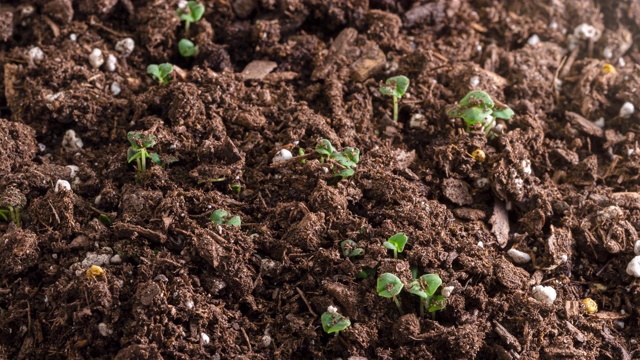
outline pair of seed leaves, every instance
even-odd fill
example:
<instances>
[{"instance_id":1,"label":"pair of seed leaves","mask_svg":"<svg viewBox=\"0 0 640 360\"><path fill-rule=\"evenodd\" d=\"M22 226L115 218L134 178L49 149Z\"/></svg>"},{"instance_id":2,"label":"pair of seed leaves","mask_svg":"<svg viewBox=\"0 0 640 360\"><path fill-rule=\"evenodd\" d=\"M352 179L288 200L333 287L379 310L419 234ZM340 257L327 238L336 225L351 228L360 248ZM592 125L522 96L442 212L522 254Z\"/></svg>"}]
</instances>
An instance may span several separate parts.
<instances>
[{"instance_id":1,"label":"pair of seed leaves","mask_svg":"<svg viewBox=\"0 0 640 360\"><path fill-rule=\"evenodd\" d=\"M501 102L492 100L488 93L478 90L470 91L457 105L454 105L448 109L447 114L453 118L462 118L467 125L484 124L490 116L494 118L509 120L514 114L513 110Z\"/></svg>"},{"instance_id":2,"label":"pair of seed leaves","mask_svg":"<svg viewBox=\"0 0 640 360\"><path fill-rule=\"evenodd\" d=\"M426 274L411 282L407 287L407 291L421 298L428 307L428 311L432 312L443 309L446 304L446 298L441 295L434 295L442 283L441 278L436 274ZM390 273L384 273L377 279L377 291L380 296L387 298L393 298L399 294L404 286L401 280L396 276Z\"/></svg>"}]
</instances>

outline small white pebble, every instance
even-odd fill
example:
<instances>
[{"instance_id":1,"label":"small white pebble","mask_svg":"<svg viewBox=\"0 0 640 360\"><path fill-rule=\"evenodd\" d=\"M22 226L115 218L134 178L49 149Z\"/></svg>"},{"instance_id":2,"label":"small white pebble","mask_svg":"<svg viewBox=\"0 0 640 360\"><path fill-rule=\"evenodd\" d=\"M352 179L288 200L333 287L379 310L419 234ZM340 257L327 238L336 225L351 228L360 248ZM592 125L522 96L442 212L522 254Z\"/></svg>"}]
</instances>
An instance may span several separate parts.
<instances>
[{"instance_id":1,"label":"small white pebble","mask_svg":"<svg viewBox=\"0 0 640 360\"><path fill-rule=\"evenodd\" d=\"M117 64L117 59L113 54L109 54L107 57L106 61L105 68L107 71L113 72L116 70Z\"/></svg>"},{"instance_id":2,"label":"small white pebble","mask_svg":"<svg viewBox=\"0 0 640 360\"><path fill-rule=\"evenodd\" d=\"M95 205L99 205L101 202L102 197L103 196L99 195L95 197L94 203Z\"/></svg>"},{"instance_id":3,"label":"small white pebble","mask_svg":"<svg viewBox=\"0 0 640 360\"><path fill-rule=\"evenodd\" d=\"M521 165L522 169L525 174L529 175L532 173L531 166L531 161L527 159L525 159L521 161Z\"/></svg>"},{"instance_id":4,"label":"small white pebble","mask_svg":"<svg viewBox=\"0 0 640 360\"><path fill-rule=\"evenodd\" d=\"M547 304L548 305L552 305L555 300L557 296L555 289L549 286L535 285L532 290L534 298L539 301Z\"/></svg>"},{"instance_id":5,"label":"small white pebble","mask_svg":"<svg viewBox=\"0 0 640 360\"><path fill-rule=\"evenodd\" d=\"M83 148L83 142L76 134L74 130L68 129L63 137L62 146L64 149L70 152L77 152Z\"/></svg>"},{"instance_id":6,"label":"small white pebble","mask_svg":"<svg viewBox=\"0 0 640 360\"><path fill-rule=\"evenodd\" d=\"M523 264L527 263L531 260L531 256L528 254L524 252L512 248L507 251L507 253L513 260L516 264Z\"/></svg>"},{"instance_id":7,"label":"small white pebble","mask_svg":"<svg viewBox=\"0 0 640 360\"><path fill-rule=\"evenodd\" d=\"M605 124L605 120L604 117L601 117L595 121L594 122L595 125L601 128L604 128Z\"/></svg>"},{"instance_id":8,"label":"small white pebble","mask_svg":"<svg viewBox=\"0 0 640 360\"><path fill-rule=\"evenodd\" d=\"M54 254L56 253L52 254L52 258L55 259L59 258L58 257L58 254Z\"/></svg>"},{"instance_id":9,"label":"small white pebble","mask_svg":"<svg viewBox=\"0 0 640 360\"><path fill-rule=\"evenodd\" d=\"M624 118L628 118L635 112L635 108L633 104L629 102L625 102L620 109L619 114L619 116Z\"/></svg>"},{"instance_id":10,"label":"small white pebble","mask_svg":"<svg viewBox=\"0 0 640 360\"><path fill-rule=\"evenodd\" d=\"M51 103L56 100L62 97L64 97L64 92L61 91L53 94L49 94L45 96L45 101L48 101L46 102Z\"/></svg>"},{"instance_id":11,"label":"small white pebble","mask_svg":"<svg viewBox=\"0 0 640 360\"><path fill-rule=\"evenodd\" d=\"M567 254L563 254L561 257L562 262L565 263L568 261L568 257Z\"/></svg>"},{"instance_id":12,"label":"small white pebble","mask_svg":"<svg viewBox=\"0 0 640 360\"><path fill-rule=\"evenodd\" d=\"M627 312L623 309L621 309L620 312L621 315L625 315L626 313Z\"/></svg>"},{"instance_id":13,"label":"small white pebble","mask_svg":"<svg viewBox=\"0 0 640 360\"><path fill-rule=\"evenodd\" d=\"M424 115L420 114L421 113L416 113L415 115L414 113L410 119L410 123L409 124L410 128L420 128L424 127L424 123L425 123L424 119Z\"/></svg>"},{"instance_id":14,"label":"small white pebble","mask_svg":"<svg viewBox=\"0 0 640 360\"><path fill-rule=\"evenodd\" d=\"M75 165L67 165L66 167L70 169L71 170L70 177L73 178L74 178L79 171L79 167Z\"/></svg>"},{"instance_id":15,"label":"small white pebble","mask_svg":"<svg viewBox=\"0 0 640 360\"><path fill-rule=\"evenodd\" d=\"M267 335L264 335L261 339L260 345L264 348L269 347L271 344L272 340L271 336Z\"/></svg>"},{"instance_id":16,"label":"small white pebble","mask_svg":"<svg viewBox=\"0 0 640 360\"><path fill-rule=\"evenodd\" d=\"M626 64L626 63L623 57L620 57L618 60L618 64L620 67L624 67Z\"/></svg>"},{"instance_id":17,"label":"small white pebble","mask_svg":"<svg viewBox=\"0 0 640 360\"><path fill-rule=\"evenodd\" d=\"M481 179L477 179L474 183L475 187L479 189L484 188L490 185L491 181L487 178L479 178Z\"/></svg>"},{"instance_id":18,"label":"small white pebble","mask_svg":"<svg viewBox=\"0 0 640 360\"><path fill-rule=\"evenodd\" d=\"M98 326L99 333L103 336L106 337L112 334L114 332L104 323L99 323Z\"/></svg>"},{"instance_id":19,"label":"small white pebble","mask_svg":"<svg viewBox=\"0 0 640 360\"><path fill-rule=\"evenodd\" d=\"M634 245L634 252L636 256L640 255L640 240L637 240Z\"/></svg>"},{"instance_id":20,"label":"small white pebble","mask_svg":"<svg viewBox=\"0 0 640 360\"><path fill-rule=\"evenodd\" d=\"M634 149L628 149L627 152L627 156L631 156L634 152Z\"/></svg>"},{"instance_id":21,"label":"small white pebble","mask_svg":"<svg viewBox=\"0 0 640 360\"><path fill-rule=\"evenodd\" d=\"M208 345L210 343L210 339L208 335L204 333L201 333L201 343L204 345Z\"/></svg>"},{"instance_id":22,"label":"small white pebble","mask_svg":"<svg viewBox=\"0 0 640 360\"><path fill-rule=\"evenodd\" d=\"M194 304L193 300L189 299L190 300L185 301L185 304L186 308L190 310L194 308Z\"/></svg>"},{"instance_id":23,"label":"small white pebble","mask_svg":"<svg viewBox=\"0 0 640 360\"><path fill-rule=\"evenodd\" d=\"M454 289L454 286L445 286L447 287L443 287L441 291L441 295L448 298L450 296Z\"/></svg>"},{"instance_id":24,"label":"small white pebble","mask_svg":"<svg viewBox=\"0 0 640 360\"><path fill-rule=\"evenodd\" d=\"M133 39L131 38L125 38L125 39L118 41L115 46L115 50L122 54L123 57L127 57L132 53L135 48L135 43Z\"/></svg>"},{"instance_id":25,"label":"small white pebble","mask_svg":"<svg viewBox=\"0 0 640 360\"><path fill-rule=\"evenodd\" d=\"M113 265L121 264L123 261L120 255L118 254L116 254L112 256L109 261L110 264L115 264Z\"/></svg>"},{"instance_id":26,"label":"small white pebble","mask_svg":"<svg viewBox=\"0 0 640 360\"><path fill-rule=\"evenodd\" d=\"M557 30L558 26L557 22L553 21L549 24L549 28L553 30Z\"/></svg>"},{"instance_id":27,"label":"small white pebble","mask_svg":"<svg viewBox=\"0 0 640 360\"><path fill-rule=\"evenodd\" d=\"M480 240L477 244L478 247L483 248L484 248L484 243L481 241Z\"/></svg>"},{"instance_id":28,"label":"small white pebble","mask_svg":"<svg viewBox=\"0 0 640 360\"><path fill-rule=\"evenodd\" d=\"M110 89L112 93L114 96L118 96L121 92L121 87L119 83L117 82L113 82L110 87Z\"/></svg>"},{"instance_id":29,"label":"small white pebble","mask_svg":"<svg viewBox=\"0 0 640 360\"><path fill-rule=\"evenodd\" d=\"M627 274L628 274L637 278L640 278L640 255L636 255L628 264L626 270Z\"/></svg>"},{"instance_id":30,"label":"small white pebble","mask_svg":"<svg viewBox=\"0 0 640 360\"><path fill-rule=\"evenodd\" d=\"M289 160L293 157L292 153L289 150L285 149L280 149L276 154L272 160L272 163L277 163Z\"/></svg>"},{"instance_id":31,"label":"small white pebble","mask_svg":"<svg viewBox=\"0 0 640 360\"><path fill-rule=\"evenodd\" d=\"M77 34L73 33L72 32L69 36L70 40L74 42L77 40Z\"/></svg>"},{"instance_id":32,"label":"small white pebble","mask_svg":"<svg viewBox=\"0 0 640 360\"><path fill-rule=\"evenodd\" d=\"M178 8L181 9L185 8L186 7L188 2L186 1L188 0L180 0L178 3Z\"/></svg>"},{"instance_id":33,"label":"small white pebble","mask_svg":"<svg viewBox=\"0 0 640 360\"><path fill-rule=\"evenodd\" d=\"M528 39L527 43L532 46L535 46L540 43L540 39L538 35L534 34Z\"/></svg>"},{"instance_id":34,"label":"small white pebble","mask_svg":"<svg viewBox=\"0 0 640 360\"><path fill-rule=\"evenodd\" d=\"M40 153L41 151L41 153L46 151L46 146L43 144L42 143L38 143L38 148Z\"/></svg>"},{"instance_id":35,"label":"small white pebble","mask_svg":"<svg viewBox=\"0 0 640 360\"><path fill-rule=\"evenodd\" d=\"M43 60L44 58L44 53L38 46L32 48L28 51L28 55L30 59L34 62L39 62Z\"/></svg>"},{"instance_id":36,"label":"small white pebble","mask_svg":"<svg viewBox=\"0 0 640 360\"><path fill-rule=\"evenodd\" d=\"M612 51L609 47L605 47L602 52L603 57L606 59L611 59L613 55Z\"/></svg>"},{"instance_id":37,"label":"small white pebble","mask_svg":"<svg viewBox=\"0 0 640 360\"><path fill-rule=\"evenodd\" d=\"M470 86L475 88L476 87L479 85L480 81L480 79L478 75L474 75L470 78L469 82Z\"/></svg>"},{"instance_id":38,"label":"small white pebble","mask_svg":"<svg viewBox=\"0 0 640 360\"><path fill-rule=\"evenodd\" d=\"M104 58L101 50L96 48L95 47L89 56L89 62L92 67L96 69L100 67L104 62Z\"/></svg>"},{"instance_id":39,"label":"small white pebble","mask_svg":"<svg viewBox=\"0 0 640 360\"><path fill-rule=\"evenodd\" d=\"M580 39L585 40L591 39L596 40L600 37L600 31L595 28L594 26L584 23L583 23L574 28L574 36Z\"/></svg>"},{"instance_id":40,"label":"small white pebble","mask_svg":"<svg viewBox=\"0 0 640 360\"><path fill-rule=\"evenodd\" d=\"M336 307L331 305L332 306L328 306L327 311L328 312L332 314L335 314L337 312L337 308Z\"/></svg>"},{"instance_id":41,"label":"small white pebble","mask_svg":"<svg viewBox=\"0 0 640 360\"><path fill-rule=\"evenodd\" d=\"M57 180L57 181L54 188L54 192L57 193L62 189L71 191L71 186L69 182L65 180Z\"/></svg>"}]
</instances>

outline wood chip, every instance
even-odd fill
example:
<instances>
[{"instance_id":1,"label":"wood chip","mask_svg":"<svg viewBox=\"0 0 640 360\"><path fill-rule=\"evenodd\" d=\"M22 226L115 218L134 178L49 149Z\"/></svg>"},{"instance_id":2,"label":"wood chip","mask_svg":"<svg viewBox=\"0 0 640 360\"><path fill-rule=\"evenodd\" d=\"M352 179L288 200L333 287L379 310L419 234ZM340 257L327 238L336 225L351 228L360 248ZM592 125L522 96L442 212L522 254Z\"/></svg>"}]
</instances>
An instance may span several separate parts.
<instances>
[{"instance_id":1,"label":"wood chip","mask_svg":"<svg viewBox=\"0 0 640 360\"><path fill-rule=\"evenodd\" d=\"M277 63L272 61L258 60L254 60L245 67L241 74L244 80L261 80L269 74L277 67Z\"/></svg>"},{"instance_id":2,"label":"wood chip","mask_svg":"<svg viewBox=\"0 0 640 360\"><path fill-rule=\"evenodd\" d=\"M611 195L611 199L617 206L633 209L640 209L640 194L636 192L620 192L618 193L614 193Z\"/></svg>"},{"instance_id":3,"label":"wood chip","mask_svg":"<svg viewBox=\"0 0 640 360\"><path fill-rule=\"evenodd\" d=\"M494 330L509 348L513 349L520 353L521 350L521 346L516 337L509 333L506 328L496 321L494 323Z\"/></svg>"},{"instance_id":4,"label":"wood chip","mask_svg":"<svg viewBox=\"0 0 640 360\"><path fill-rule=\"evenodd\" d=\"M506 246L509 239L510 226L507 212L503 202L496 200L494 207L494 212L492 216L489 221L492 226L492 231L496 238L498 245L503 248Z\"/></svg>"},{"instance_id":5,"label":"wood chip","mask_svg":"<svg viewBox=\"0 0 640 360\"><path fill-rule=\"evenodd\" d=\"M112 226L117 233L119 237L124 238L132 237L136 234L149 240L153 242L160 243L164 243L166 240L166 236L158 232L140 226L127 223L117 222Z\"/></svg>"},{"instance_id":6,"label":"wood chip","mask_svg":"<svg viewBox=\"0 0 640 360\"><path fill-rule=\"evenodd\" d=\"M574 112L566 111L565 116L569 122L575 126L581 131L591 136L601 137L600 138L604 137L604 133L603 129L594 124L593 122Z\"/></svg>"}]
</instances>

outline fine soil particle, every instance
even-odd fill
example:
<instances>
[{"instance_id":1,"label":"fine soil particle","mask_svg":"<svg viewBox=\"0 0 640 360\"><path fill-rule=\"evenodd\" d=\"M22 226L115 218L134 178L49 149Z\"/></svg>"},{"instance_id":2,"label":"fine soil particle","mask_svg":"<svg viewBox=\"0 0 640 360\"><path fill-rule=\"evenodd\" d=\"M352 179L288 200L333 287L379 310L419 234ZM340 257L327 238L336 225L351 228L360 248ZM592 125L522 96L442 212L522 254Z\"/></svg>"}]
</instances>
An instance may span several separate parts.
<instances>
[{"instance_id":1,"label":"fine soil particle","mask_svg":"<svg viewBox=\"0 0 640 360\"><path fill-rule=\"evenodd\" d=\"M13 0L0 3L0 326L0 358L15 359L511 359L633 359L639 352L640 282L627 273L627 264L636 256L640 215L639 112L620 112L626 102L640 108L640 46L640 1L569 0L562 2L508 1L204 0L204 17L187 29L176 14L179 0ZM438 273L449 293L445 308L421 317L419 298L404 290L396 297L401 307L376 293L377 276L387 271L399 277L406 289L416 274ZM490 137L447 116L447 109L471 90L483 90L516 112L511 121L499 120ZM136 161L127 162L129 131L156 136L150 151L163 165L147 160L147 172L138 172ZM323 138L339 152L358 147L360 160L352 177L335 176L344 166L314 151ZM393 100L379 91L386 78L404 74L412 83L398 104L398 122L392 120ZM324 333L320 317L332 305L352 323L336 336ZM148 64L173 63L168 84L158 84L147 72ZM400 231L410 240L396 258L382 243ZM182 58L177 44L185 37L199 47L194 57ZM533 286L546 286L556 291L553 304L541 301ZM363 253L346 258L339 244L352 239ZM506 252L514 248L531 257L516 264ZM215 209L230 214L221 224L210 221ZM97 48L105 61L95 68L89 58ZM583 299L596 301L598 312L587 312ZM225 222L236 215L241 219L240 227ZM122 46L127 37L136 45L129 51ZM62 181L72 188L53 190ZM20 228L10 220L18 214ZM94 264L103 270L86 272Z\"/></svg>"}]
</instances>

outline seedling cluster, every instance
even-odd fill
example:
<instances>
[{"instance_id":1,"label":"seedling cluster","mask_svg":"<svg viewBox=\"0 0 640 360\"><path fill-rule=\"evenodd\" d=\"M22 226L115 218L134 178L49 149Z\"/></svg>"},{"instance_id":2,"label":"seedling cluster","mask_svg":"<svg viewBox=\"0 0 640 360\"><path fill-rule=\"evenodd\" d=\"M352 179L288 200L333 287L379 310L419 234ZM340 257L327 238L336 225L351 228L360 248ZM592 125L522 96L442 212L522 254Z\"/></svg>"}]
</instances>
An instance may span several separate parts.
<instances>
[{"instance_id":1,"label":"seedling cluster","mask_svg":"<svg viewBox=\"0 0 640 360\"><path fill-rule=\"evenodd\" d=\"M398 118L398 103L400 99L404 96L410 84L410 80L405 76L396 76L386 79L385 85L381 86L379 90L381 94L393 97L393 120L397 122Z\"/></svg>"},{"instance_id":2,"label":"seedling cluster","mask_svg":"<svg viewBox=\"0 0 640 360\"><path fill-rule=\"evenodd\" d=\"M364 254L364 249L360 248L356 242L352 240L345 240L340 243L341 250L344 257L347 258L355 257Z\"/></svg>"},{"instance_id":3,"label":"seedling cluster","mask_svg":"<svg viewBox=\"0 0 640 360\"><path fill-rule=\"evenodd\" d=\"M397 233L389 238L389 239L382 244L387 248L394 252L394 258L397 259L398 253L402 253L407 242L409 238L403 233Z\"/></svg>"},{"instance_id":4,"label":"seedling cluster","mask_svg":"<svg viewBox=\"0 0 640 360\"><path fill-rule=\"evenodd\" d=\"M147 73L153 76L154 79L160 84L165 84L169 82L169 76L173 71L173 65L169 63L164 63L159 65L155 64L152 64L147 67Z\"/></svg>"},{"instance_id":5,"label":"seedling cluster","mask_svg":"<svg viewBox=\"0 0 640 360\"><path fill-rule=\"evenodd\" d=\"M230 217L229 218L230 214L226 210L220 209L216 209L218 210L213 211L211 215L210 214L210 219L214 224L218 225L222 225L240 227L241 225L241 219L238 215Z\"/></svg>"},{"instance_id":6,"label":"seedling cluster","mask_svg":"<svg viewBox=\"0 0 640 360\"><path fill-rule=\"evenodd\" d=\"M410 283L407 287L407 291L419 297L420 297L420 315L424 317L424 310L425 308L434 315L436 311L442 310L446 306L447 300L443 295L435 294L439 287L441 286L442 281L438 274L425 274Z\"/></svg>"},{"instance_id":7,"label":"seedling cluster","mask_svg":"<svg viewBox=\"0 0 640 360\"><path fill-rule=\"evenodd\" d=\"M177 15L180 19L180 20L185 22L185 30L188 35L190 24L198 21L204 16L205 8L203 4L196 1L188 1L186 5L182 8L178 8ZM195 57L198 53L198 48L190 39L182 38L178 44L179 53L184 57Z\"/></svg>"},{"instance_id":8,"label":"seedling cluster","mask_svg":"<svg viewBox=\"0 0 640 360\"><path fill-rule=\"evenodd\" d=\"M139 175L146 172L147 166L146 159L148 158L157 165L164 166L164 164L157 153L151 153L147 150L151 148L156 144L156 137L153 135L148 135L136 132L128 132L127 138L131 145L127 152L127 159L129 163L136 161L137 170Z\"/></svg>"},{"instance_id":9,"label":"seedling cluster","mask_svg":"<svg viewBox=\"0 0 640 360\"><path fill-rule=\"evenodd\" d=\"M321 156L320 159L321 163L332 162L336 164L339 169L334 175L336 177L340 177L344 179L351 176L355 173L355 168L359 161L360 153L359 149L349 147L344 149L341 153L336 150L328 139L323 139L316 147L315 151Z\"/></svg>"},{"instance_id":10,"label":"seedling cluster","mask_svg":"<svg viewBox=\"0 0 640 360\"><path fill-rule=\"evenodd\" d=\"M506 105L492 99L485 91L475 90L470 92L456 105L451 106L447 111L448 116L455 118L462 118L466 125L467 132L470 131L471 126L481 124L487 136L495 124L495 118L507 120L511 119L514 114L513 110Z\"/></svg>"},{"instance_id":11,"label":"seedling cluster","mask_svg":"<svg viewBox=\"0 0 640 360\"><path fill-rule=\"evenodd\" d=\"M26 204L26 197L21 191L14 187L10 186L5 189L5 190L0 197L0 219L6 222L11 221L18 227L21 227L21 218L20 214L21 210Z\"/></svg>"}]
</instances>

